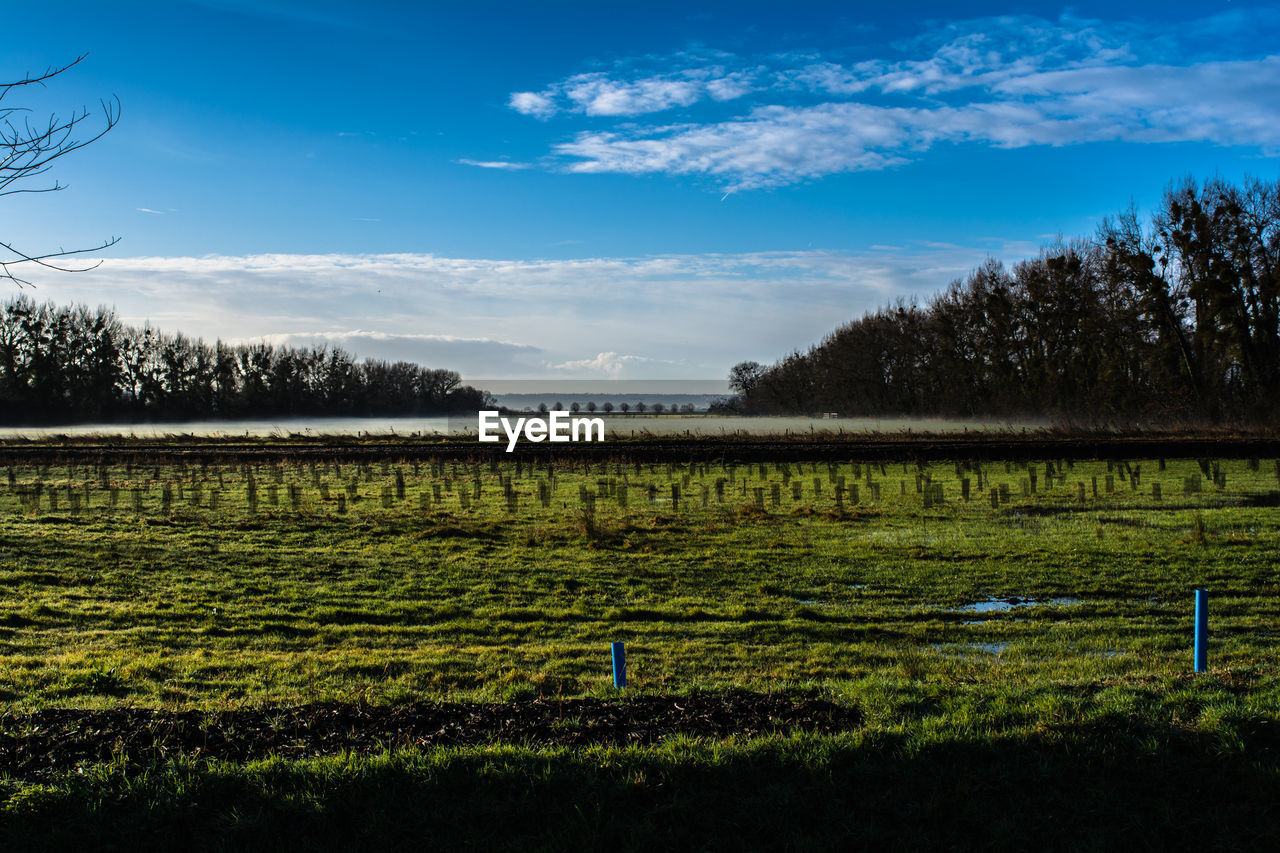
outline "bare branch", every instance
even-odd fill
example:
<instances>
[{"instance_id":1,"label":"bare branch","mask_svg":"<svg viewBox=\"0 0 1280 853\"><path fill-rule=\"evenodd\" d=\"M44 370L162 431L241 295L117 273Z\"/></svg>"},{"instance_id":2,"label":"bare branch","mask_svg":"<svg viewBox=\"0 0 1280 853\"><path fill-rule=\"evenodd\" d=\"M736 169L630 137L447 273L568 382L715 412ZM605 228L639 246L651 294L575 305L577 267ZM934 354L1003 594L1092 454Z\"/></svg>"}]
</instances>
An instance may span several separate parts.
<instances>
[{"instance_id":1,"label":"bare branch","mask_svg":"<svg viewBox=\"0 0 1280 853\"><path fill-rule=\"evenodd\" d=\"M84 53L71 62L61 67L50 66L46 71L37 76L29 76L21 80L8 83L0 84L0 101L12 88L35 84L43 85L44 82L64 72L77 65L87 57L89 53Z\"/></svg>"},{"instance_id":2,"label":"bare branch","mask_svg":"<svg viewBox=\"0 0 1280 853\"><path fill-rule=\"evenodd\" d=\"M104 124L100 128L81 138L78 130L97 112L85 107L72 111L66 119L52 114L46 123L32 124L28 108L13 106L0 107L0 196L61 191L66 185L56 180L46 186L26 186L20 185L47 173L55 160L89 145L101 138L119 123L121 112L119 97L99 101ZM116 244L120 238L113 237L94 247L31 253L17 248L10 242L0 241L0 248L12 255L12 259L0 260L0 280L7 279L19 286L34 286L30 281L15 274L14 268L26 264L62 272L81 272L96 268L102 261L87 266L59 264L56 259L96 252ZM37 75L29 75L20 80L0 84L0 102L13 90L32 85L45 86L46 82L79 64L88 54L83 54L67 65L49 68Z\"/></svg>"}]
</instances>

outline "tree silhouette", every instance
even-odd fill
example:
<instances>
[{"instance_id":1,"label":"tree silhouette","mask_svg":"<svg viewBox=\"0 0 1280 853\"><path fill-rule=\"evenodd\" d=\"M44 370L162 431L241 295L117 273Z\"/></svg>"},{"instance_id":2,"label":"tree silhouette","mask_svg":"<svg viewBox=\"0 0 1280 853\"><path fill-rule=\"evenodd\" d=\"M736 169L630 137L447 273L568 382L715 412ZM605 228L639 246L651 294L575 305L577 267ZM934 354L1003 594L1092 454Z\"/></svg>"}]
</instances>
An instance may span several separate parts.
<instances>
[{"instance_id":1,"label":"tree silhouette","mask_svg":"<svg viewBox=\"0 0 1280 853\"><path fill-rule=\"evenodd\" d=\"M729 372L737 398L717 405L720 410L765 413L839 412L854 415L1049 416L1071 421L1128 422L1154 416L1167 420L1272 422L1280 412L1280 182L1245 181L1240 187L1218 179L1199 184L1188 178L1171 185L1145 229L1132 208L1100 224L1094 238L1052 243L1010 269L991 259L922 305L901 300L841 326L806 353L794 352L769 367L742 361Z\"/></svg>"},{"instance_id":2,"label":"tree silhouette","mask_svg":"<svg viewBox=\"0 0 1280 853\"><path fill-rule=\"evenodd\" d=\"M730 371L729 383L732 390L741 395L750 395L754 390L760 378L766 370L765 366L756 361L743 361L733 366Z\"/></svg>"},{"instance_id":3,"label":"tree silhouette","mask_svg":"<svg viewBox=\"0 0 1280 853\"><path fill-rule=\"evenodd\" d=\"M441 414L497 407L484 392L462 385L458 373L406 363L369 360L359 363L341 349L274 347L263 343L231 345L219 341L212 345L178 334L166 335L148 326L138 329L124 326L109 309L38 304L21 294L0 305L0 423L27 423L122 419L182 419L212 417L398 414Z\"/></svg>"}]
</instances>

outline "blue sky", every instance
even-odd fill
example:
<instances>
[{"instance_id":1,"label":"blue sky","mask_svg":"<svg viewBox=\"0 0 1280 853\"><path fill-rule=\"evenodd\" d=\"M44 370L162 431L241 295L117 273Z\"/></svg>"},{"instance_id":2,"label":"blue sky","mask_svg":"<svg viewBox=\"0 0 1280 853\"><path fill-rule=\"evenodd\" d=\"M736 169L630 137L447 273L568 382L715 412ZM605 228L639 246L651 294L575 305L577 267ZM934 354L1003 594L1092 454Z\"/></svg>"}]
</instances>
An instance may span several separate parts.
<instances>
[{"instance_id":1,"label":"blue sky","mask_svg":"<svg viewBox=\"0 0 1280 853\"><path fill-rule=\"evenodd\" d=\"M35 298L114 305L125 319L209 338L336 343L365 356L412 359L482 377L720 378L739 359L771 361L894 297L926 297L990 256L1014 261L1056 236L1090 235L1099 219L1133 203L1148 212L1171 180L1183 175L1278 178L1280 163L1280 11L1251 4L742 3L724 4L207 2L22 4L6 11L8 31L23 33L0 53L0 79L10 80L90 54L42 91L16 90L4 102L44 116L119 96L123 120L107 137L56 164L65 192L2 198L2 238L31 251L122 237L97 270L74 275L32 274Z\"/></svg>"}]
</instances>

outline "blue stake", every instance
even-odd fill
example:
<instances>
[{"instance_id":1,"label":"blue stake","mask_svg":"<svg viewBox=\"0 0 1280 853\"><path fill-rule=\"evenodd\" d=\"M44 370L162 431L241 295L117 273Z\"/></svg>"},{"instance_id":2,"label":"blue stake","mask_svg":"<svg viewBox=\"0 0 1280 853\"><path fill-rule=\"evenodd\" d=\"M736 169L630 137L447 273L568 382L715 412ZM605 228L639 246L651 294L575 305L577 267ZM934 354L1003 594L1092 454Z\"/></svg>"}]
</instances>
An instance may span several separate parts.
<instances>
[{"instance_id":1,"label":"blue stake","mask_svg":"<svg viewBox=\"0 0 1280 853\"><path fill-rule=\"evenodd\" d=\"M1194 636L1194 672L1203 672L1207 671L1208 612L1208 594L1206 589L1196 589L1194 593L1195 597Z\"/></svg>"},{"instance_id":2,"label":"blue stake","mask_svg":"<svg viewBox=\"0 0 1280 853\"><path fill-rule=\"evenodd\" d=\"M611 642L612 654L614 686L618 689L622 689L626 687L626 658L624 642Z\"/></svg>"}]
</instances>

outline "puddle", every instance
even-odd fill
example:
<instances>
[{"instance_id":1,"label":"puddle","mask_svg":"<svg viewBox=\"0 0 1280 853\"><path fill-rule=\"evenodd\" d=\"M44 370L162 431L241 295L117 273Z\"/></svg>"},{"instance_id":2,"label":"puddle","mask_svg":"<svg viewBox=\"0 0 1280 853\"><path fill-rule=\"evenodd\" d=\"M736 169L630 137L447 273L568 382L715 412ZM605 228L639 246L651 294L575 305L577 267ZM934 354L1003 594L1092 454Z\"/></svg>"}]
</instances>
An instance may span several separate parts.
<instances>
[{"instance_id":1,"label":"puddle","mask_svg":"<svg viewBox=\"0 0 1280 853\"><path fill-rule=\"evenodd\" d=\"M861 590L865 589L869 586L864 583L858 584L849 584L847 585L849 589L857 590Z\"/></svg>"},{"instance_id":2,"label":"puddle","mask_svg":"<svg viewBox=\"0 0 1280 853\"><path fill-rule=\"evenodd\" d=\"M1067 606L1077 604L1081 601L1077 597L1065 596L1037 599L1013 596L1006 598L993 597L957 608L961 612L1004 612L1023 607L1042 606Z\"/></svg>"}]
</instances>

